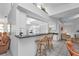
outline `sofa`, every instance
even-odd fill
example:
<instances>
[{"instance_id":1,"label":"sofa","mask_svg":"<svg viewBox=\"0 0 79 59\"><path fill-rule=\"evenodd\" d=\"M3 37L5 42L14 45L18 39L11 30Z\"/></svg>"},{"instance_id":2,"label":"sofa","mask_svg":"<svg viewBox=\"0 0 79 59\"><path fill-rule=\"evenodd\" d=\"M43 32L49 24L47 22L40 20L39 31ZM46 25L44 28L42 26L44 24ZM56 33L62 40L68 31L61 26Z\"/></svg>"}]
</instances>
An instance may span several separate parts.
<instances>
[{"instance_id":1,"label":"sofa","mask_svg":"<svg viewBox=\"0 0 79 59\"><path fill-rule=\"evenodd\" d=\"M10 44L10 39L7 35L7 33L3 33L3 35L1 39L0 40L0 54L2 54L8 51ZM0 35L0 37L1 37L1 36Z\"/></svg>"}]
</instances>

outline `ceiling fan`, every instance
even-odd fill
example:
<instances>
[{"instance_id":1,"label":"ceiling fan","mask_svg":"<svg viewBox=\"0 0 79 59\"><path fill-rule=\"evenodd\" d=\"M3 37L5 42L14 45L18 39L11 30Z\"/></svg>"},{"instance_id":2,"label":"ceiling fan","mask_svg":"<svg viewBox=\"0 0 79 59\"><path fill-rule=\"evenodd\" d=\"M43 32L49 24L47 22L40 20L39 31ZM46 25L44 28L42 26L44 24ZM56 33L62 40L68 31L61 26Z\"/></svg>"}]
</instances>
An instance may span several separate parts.
<instances>
[{"instance_id":1,"label":"ceiling fan","mask_svg":"<svg viewBox=\"0 0 79 59\"><path fill-rule=\"evenodd\" d=\"M42 3L38 4L39 3L33 3L33 4L46 13L47 13L46 8L44 7Z\"/></svg>"},{"instance_id":2,"label":"ceiling fan","mask_svg":"<svg viewBox=\"0 0 79 59\"><path fill-rule=\"evenodd\" d=\"M47 13L46 9L41 5L41 10L42 10L46 13Z\"/></svg>"}]
</instances>

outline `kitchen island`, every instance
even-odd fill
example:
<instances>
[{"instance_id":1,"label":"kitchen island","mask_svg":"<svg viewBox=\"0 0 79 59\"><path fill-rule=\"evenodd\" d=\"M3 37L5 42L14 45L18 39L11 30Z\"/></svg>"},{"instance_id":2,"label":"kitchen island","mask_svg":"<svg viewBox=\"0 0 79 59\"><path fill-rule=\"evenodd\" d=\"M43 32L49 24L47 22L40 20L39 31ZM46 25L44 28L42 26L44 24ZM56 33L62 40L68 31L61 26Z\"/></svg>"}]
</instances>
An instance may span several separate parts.
<instances>
[{"instance_id":1,"label":"kitchen island","mask_svg":"<svg viewBox=\"0 0 79 59\"><path fill-rule=\"evenodd\" d=\"M36 52L36 47L35 40L39 39L42 35L47 35L52 34L53 36L53 33L49 33L45 34L42 34L30 36L22 37L23 38L19 37L18 37L14 35L10 35L11 41L11 43L10 48L13 55L24 56L35 56Z\"/></svg>"}]
</instances>

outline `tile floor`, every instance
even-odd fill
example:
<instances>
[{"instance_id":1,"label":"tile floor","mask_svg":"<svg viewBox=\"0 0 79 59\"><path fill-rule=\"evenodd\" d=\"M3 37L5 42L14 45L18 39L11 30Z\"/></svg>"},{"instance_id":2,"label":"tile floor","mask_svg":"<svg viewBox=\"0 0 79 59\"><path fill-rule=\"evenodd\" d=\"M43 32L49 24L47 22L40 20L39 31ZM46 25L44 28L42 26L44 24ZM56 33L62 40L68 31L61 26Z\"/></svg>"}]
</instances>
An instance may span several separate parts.
<instances>
[{"instance_id":1,"label":"tile floor","mask_svg":"<svg viewBox=\"0 0 79 59\"><path fill-rule=\"evenodd\" d=\"M52 51L47 51L47 55L50 56L69 56L68 51L66 47L66 45L65 41L54 41L54 49L50 50ZM78 48L79 44L75 43L74 44L75 49L79 51L79 46Z\"/></svg>"},{"instance_id":2,"label":"tile floor","mask_svg":"<svg viewBox=\"0 0 79 59\"><path fill-rule=\"evenodd\" d=\"M65 45L65 41L54 41L53 48L51 51L47 51L47 55L50 56L67 56L68 54L68 52Z\"/></svg>"},{"instance_id":3,"label":"tile floor","mask_svg":"<svg viewBox=\"0 0 79 59\"><path fill-rule=\"evenodd\" d=\"M11 52L9 50L8 52L0 55L1 56L12 56Z\"/></svg>"}]
</instances>

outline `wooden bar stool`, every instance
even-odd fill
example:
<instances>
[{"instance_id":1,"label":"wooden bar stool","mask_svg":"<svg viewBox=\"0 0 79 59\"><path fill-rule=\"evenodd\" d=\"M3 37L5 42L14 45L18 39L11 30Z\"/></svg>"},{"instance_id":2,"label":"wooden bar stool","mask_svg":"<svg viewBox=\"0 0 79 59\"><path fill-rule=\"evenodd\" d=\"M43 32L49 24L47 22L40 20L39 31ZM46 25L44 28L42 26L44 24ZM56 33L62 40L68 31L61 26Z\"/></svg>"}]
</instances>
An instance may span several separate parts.
<instances>
[{"instance_id":1,"label":"wooden bar stool","mask_svg":"<svg viewBox=\"0 0 79 59\"><path fill-rule=\"evenodd\" d=\"M41 52L41 56L44 56L42 55L46 56L47 55L46 52L46 43L44 42L40 42Z\"/></svg>"},{"instance_id":2,"label":"wooden bar stool","mask_svg":"<svg viewBox=\"0 0 79 59\"><path fill-rule=\"evenodd\" d=\"M46 53L46 43L44 39L46 38L44 36L42 39L38 40L35 41L37 45L36 57L37 56L41 56L46 55L44 56L48 55Z\"/></svg>"},{"instance_id":3,"label":"wooden bar stool","mask_svg":"<svg viewBox=\"0 0 79 59\"><path fill-rule=\"evenodd\" d=\"M53 37L49 35L45 36L47 37L47 46L50 51L53 47L53 40L52 42L53 38Z\"/></svg>"},{"instance_id":4,"label":"wooden bar stool","mask_svg":"<svg viewBox=\"0 0 79 59\"><path fill-rule=\"evenodd\" d=\"M36 56L39 56L41 52L40 50L41 50L40 44L40 40L37 40L35 41L37 50L36 51Z\"/></svg>"}]
</instances>

